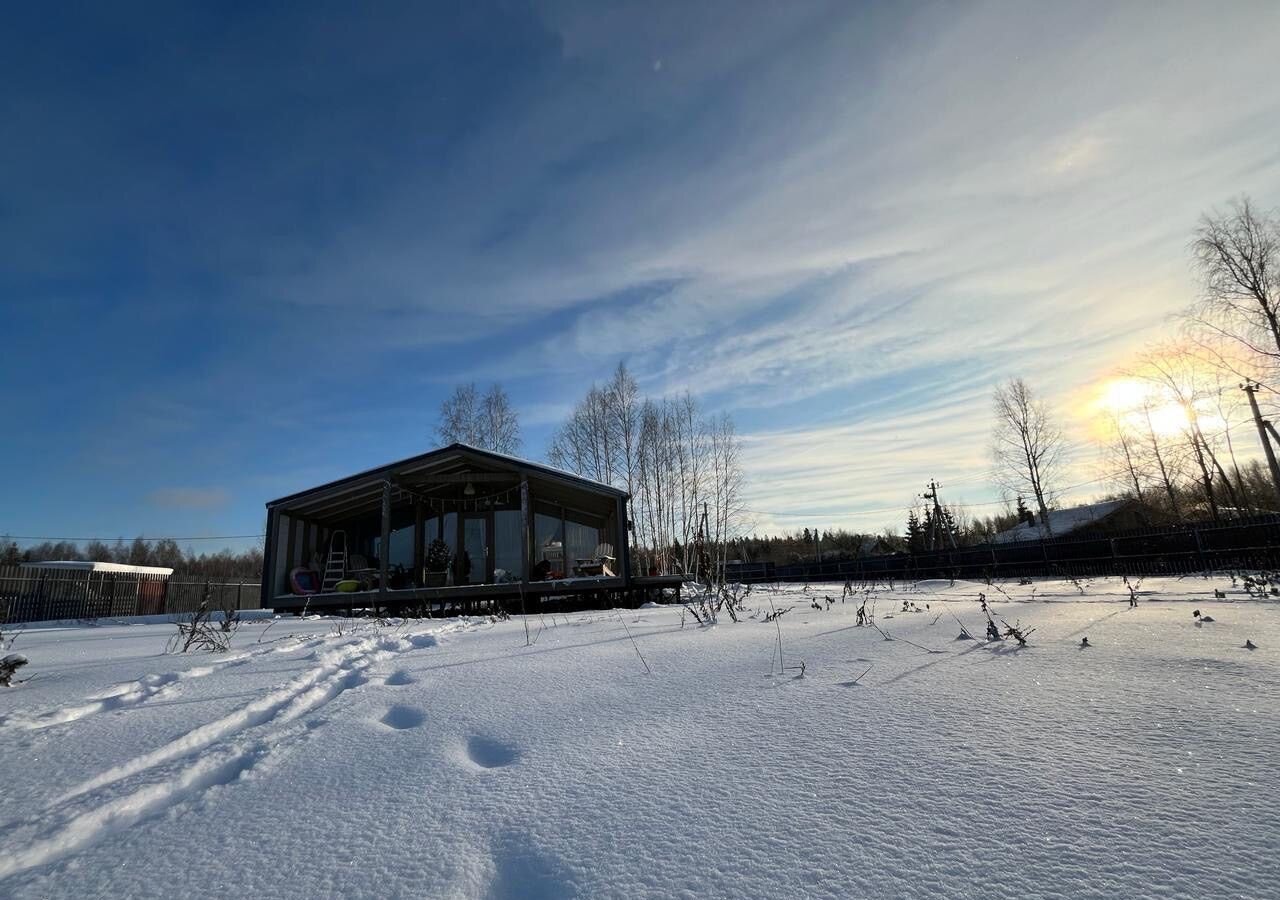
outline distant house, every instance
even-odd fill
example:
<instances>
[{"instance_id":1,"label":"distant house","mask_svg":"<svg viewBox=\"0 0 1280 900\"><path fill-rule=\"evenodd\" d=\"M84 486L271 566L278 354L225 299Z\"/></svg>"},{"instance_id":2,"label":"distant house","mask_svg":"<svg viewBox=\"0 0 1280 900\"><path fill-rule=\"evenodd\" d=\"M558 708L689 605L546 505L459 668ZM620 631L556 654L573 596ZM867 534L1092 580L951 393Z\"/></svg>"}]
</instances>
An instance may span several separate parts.
<instances>
[{"instance_id":1,"label":"distant house","mask_svg":"<svg viewBox=\"0 0 1280 900\"><path fill-rule=\"evenodd\" d=\"M991 542L1000 544L1043 539L1049 537L1056 538L1078 533L1116 531L1139 527L1145 524L1135 504L1130 499L1118 499L1049 511L1047 529L1038 515L1033 523L1021 523L994 536Z\"/></svg>"},{"instance_id":2,"label":"distant house","mask_svg":"<svg viewBox=\"0 0 1280 900\"><path fill-rule=\"evenodd\" d=\"M106 562L61 560L22 563L12 574L0 578L0 603L7 603L10 621L30 621L111 616L160 614L164 612L167 583L174 570L168 567L139 566Z\"/></svg>"},{"instance_id":3,"label":"distant house","mask_svg":"<svg viewBox=\"0 0 1280 900\"><path fill-rule=\"evenodd\" d=\"M891 555L898 550L883 535L871 535L863 537L858 548L858 558L878 557Z\"/></svg>"},{"instance_id":4,"label":"distant house","mask_svg":"<svg viewBox=\"0 0 1280 900\"><path fill-rule=\"evenodd\" d=\"M79 571L97 573L129 574L153 576L157 578L167 578L172 575L174 569L166 567L142 566L105 562L69 560L67 561L39 561L20 564L22 569L34 569L56 571Z\"/></svg>"}]
</instances>

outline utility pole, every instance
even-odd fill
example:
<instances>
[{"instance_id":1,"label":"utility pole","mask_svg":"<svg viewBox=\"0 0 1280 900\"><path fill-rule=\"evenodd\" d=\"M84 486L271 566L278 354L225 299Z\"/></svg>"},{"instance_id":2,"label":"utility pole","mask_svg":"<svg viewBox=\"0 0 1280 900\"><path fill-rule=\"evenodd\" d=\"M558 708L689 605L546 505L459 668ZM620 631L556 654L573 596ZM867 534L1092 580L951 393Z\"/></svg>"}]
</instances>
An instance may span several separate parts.
<instances>
[{"instance_id":1,"label":"utility pole","mask_svg":"<svg viewBox=\"0 0 1280 900\"><path fill-rule=\"evenodd\" d=\"M922 499L931 500L933 505L932 525L929 537L930 550L939 549L942 542L939 535L940 530L944 531L952 549L957 549L955 536L945 519L942 507L938 498L938 485L935 480L931 479L926 492L920 495Z\"/></svg>"},{"instance_id":2,"label":"utility pole","mask_svg":"<svg viewBox=\"0 0 1280 900\"><path fill-rule=\"evenodd\" d=\"M1277 460L1268 431L1274 436L1276 431L1270 422L1262 418L1255 394L1260 385L1255 382L1247 382L1240 387L1247 393L1253 417L1262 443L1278 499L1280 496L1280 464Z\"/></svg>"}]
</instances>

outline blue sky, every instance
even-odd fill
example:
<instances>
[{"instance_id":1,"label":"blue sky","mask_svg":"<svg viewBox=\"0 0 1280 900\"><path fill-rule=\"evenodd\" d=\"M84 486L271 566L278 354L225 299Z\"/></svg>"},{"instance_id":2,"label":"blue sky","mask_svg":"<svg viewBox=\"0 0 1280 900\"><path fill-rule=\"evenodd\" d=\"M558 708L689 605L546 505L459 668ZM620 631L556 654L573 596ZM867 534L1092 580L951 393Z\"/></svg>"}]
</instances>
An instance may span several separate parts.
<instances>
[{"instance_id":1,"label":"blue sky","mask_svg":"<svg viewBox=\"0 0 1280 900\"><path fill-rule=\"evenodd\" d=\"M694 390L710 409L732 411L745 437L750 502L759 528L891 525L929 476L941 479L951 500L988 503L989 390L999 378L1022 374L1072 417L1089 391L1194 297L1185 248L1199 213L1244 192L1265 206L1280 204L1280 89L1274 77L1275 4L730 4L108 4L11 10L0 40L0 247L0 370L8 427L0 451L0 533L71 536L248 534L260 530L265 499L428 448L438 403L457 380L503 381L525 420L525 454L541 458L551 427L587 386L625 359L650 393ZM1082 446L1071 479L1097 477Z\"/></svg>"}]
</instances>

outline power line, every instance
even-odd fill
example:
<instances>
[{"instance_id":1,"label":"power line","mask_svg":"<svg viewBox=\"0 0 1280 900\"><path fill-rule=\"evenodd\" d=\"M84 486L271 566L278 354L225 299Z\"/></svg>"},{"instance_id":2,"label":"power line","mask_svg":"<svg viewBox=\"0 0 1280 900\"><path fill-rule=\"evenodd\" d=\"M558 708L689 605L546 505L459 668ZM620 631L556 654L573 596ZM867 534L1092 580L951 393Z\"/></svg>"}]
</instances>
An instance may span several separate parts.
<instances>
[{"instance_id":1,"label":"power line","mask_svg":"<svg viewBox=\"0 0 1280 900\"><path fill-rule=\"evenodd\" d=\"M866 510L855 510L829 513L825 512L773 512L745 508L746 512L766 516L813 518L840 518L896 512L900 512L906 507L897 506ZM1091 485L1112 480L1114 477L1107 475L1059 488L1060 493ZM997 500L968 503L958 503L953 505L964 508L1005 505L1009 500Z\"/></svg>"}]
</instances>

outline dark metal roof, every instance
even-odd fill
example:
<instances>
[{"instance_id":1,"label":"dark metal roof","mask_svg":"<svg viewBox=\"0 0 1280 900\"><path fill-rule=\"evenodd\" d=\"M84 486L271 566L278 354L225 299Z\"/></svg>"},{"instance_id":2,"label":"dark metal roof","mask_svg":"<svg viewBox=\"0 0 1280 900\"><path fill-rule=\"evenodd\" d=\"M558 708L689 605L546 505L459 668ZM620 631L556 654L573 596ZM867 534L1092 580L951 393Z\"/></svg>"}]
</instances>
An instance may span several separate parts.
<instances>
[{"instance_id":1,"label":"dark metal roof","mask_svg":"<svg viewBox=\"0 0 1280 900\"><path fill-rule=\"evenodd\" d=\"M299 505L318 500L326 495L360 488L392 477L418 475L445 471L469 460L518 473L529 473L571 485L590 492L624 497L629 496L625 490L540 463L460 443L454 443L433 451L374 468L270 501L266 505L270 508L287 504Z\"/></svg>"}]
</instances>

